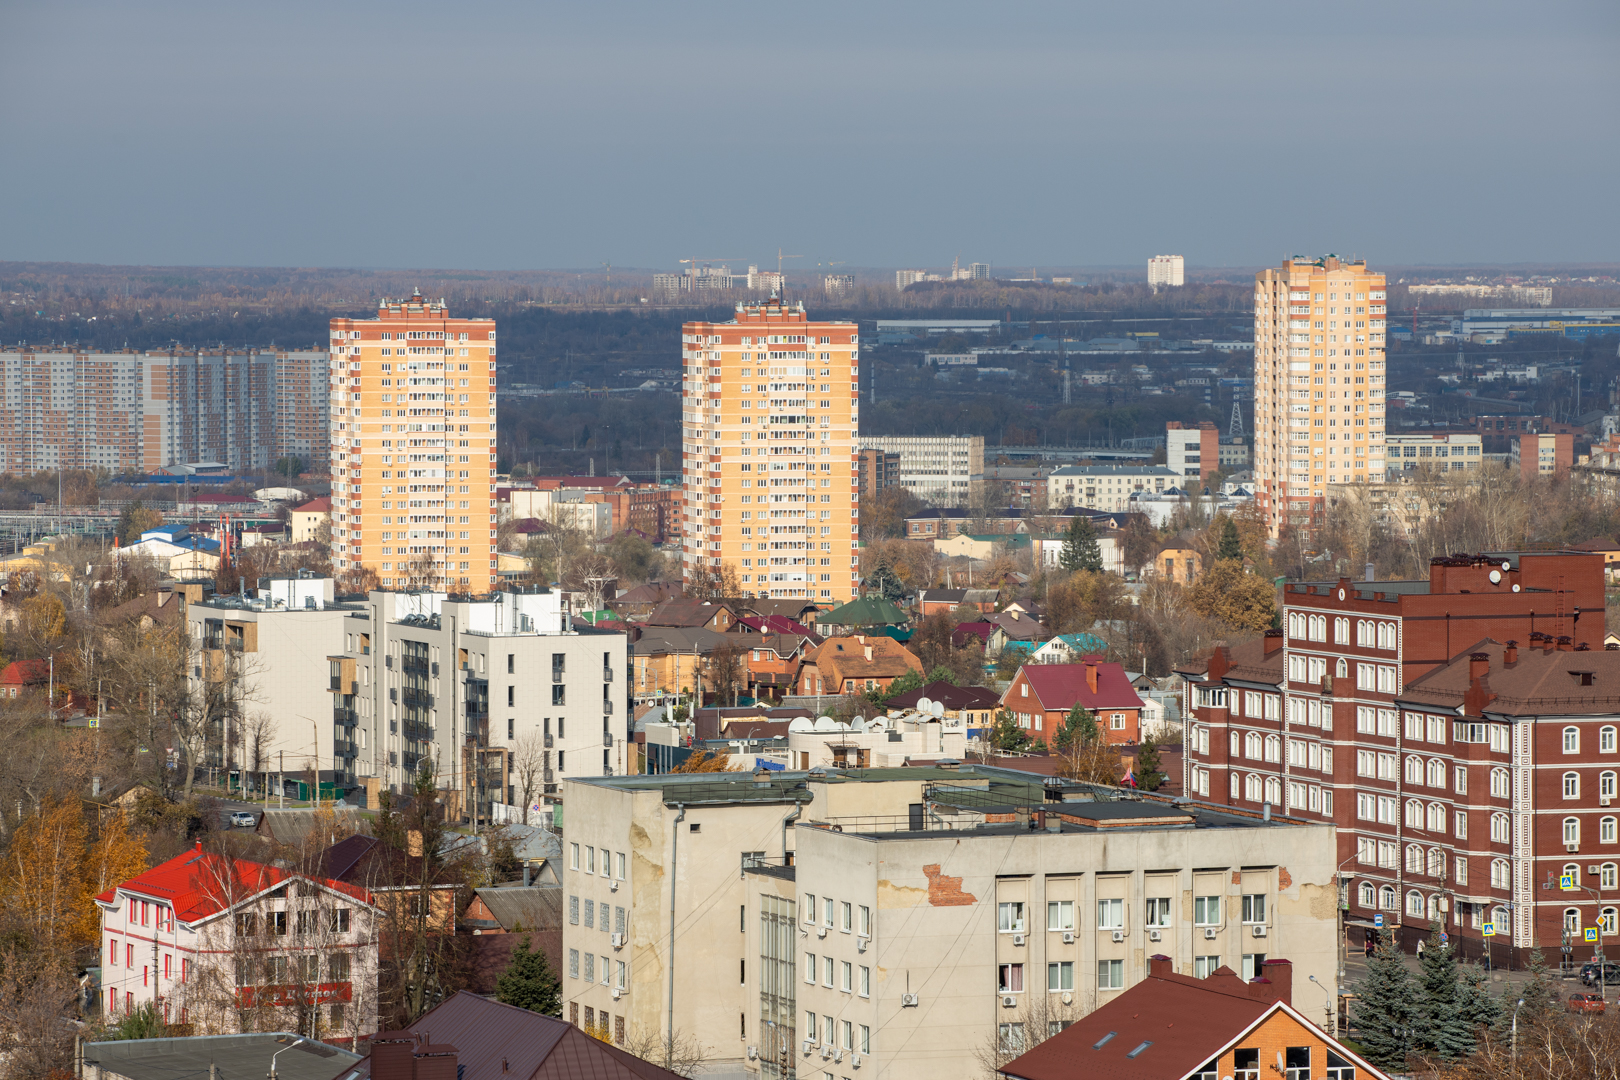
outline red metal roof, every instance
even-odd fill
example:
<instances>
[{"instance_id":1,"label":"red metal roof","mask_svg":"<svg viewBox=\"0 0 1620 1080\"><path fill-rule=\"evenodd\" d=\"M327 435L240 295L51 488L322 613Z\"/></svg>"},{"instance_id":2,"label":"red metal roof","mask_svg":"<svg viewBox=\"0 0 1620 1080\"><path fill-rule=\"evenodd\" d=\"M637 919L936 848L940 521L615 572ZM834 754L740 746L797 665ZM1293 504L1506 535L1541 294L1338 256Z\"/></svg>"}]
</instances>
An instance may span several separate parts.
<instances>
[{"instance_id":1,"label":"red metal roof","mask_svg":"<svg viewBox=\"0 0 1620 1080\"><path fill-rule=\"evenodd\" d=\"M1025 664L1019 671L1046 711L1067 711L1077 703L1089 710L1108 708L1142 708L1143 702L1125 674L1121 664L1104 661L1095 656L1089 656L1074 664ZM1097 667L1097 690L1093 693L1087 681L1086 668L1092 664ZM1010 687L1003 701L1010 706L1016 703Z\"/></svg>"},{"instance_id":2,"label":"red metal roof","mask_svg":"<svg viewBox=\"0 0 1620 1080\"><path fill-rule=\"evenodd\" d=\"M332 505L331 497L321 496L297 507L293 508L293 512L330 512Z\"/></svg>"},{"instance_id":3,"label":"red metal roof","mask_svg":"<svg viewBox=\"0 0 1620 1080\"><path fill-rule=\"evenodd\" d=\"M219 914L244 901L294 878L311 880L366 904L373 903L369 891L345 883L324 878L309 878L274 867L241 859L229 860L215 853L203 851L200 841L195 847L96 896L97 903L110 906L119 890L168 903L182 922L195 923Z\"/></svg>"},{"instance_id":4,"label":"red metal roof","mask_svg":"<svg viewBox=\"0 0 1620 1080\"><path fill-rule=\"evenodd\" d=\"M0 672L0 685L21 687L45 684L50 680L50 662L45 659L16 660L8 664Z\"/></svg>"}]
</instances>

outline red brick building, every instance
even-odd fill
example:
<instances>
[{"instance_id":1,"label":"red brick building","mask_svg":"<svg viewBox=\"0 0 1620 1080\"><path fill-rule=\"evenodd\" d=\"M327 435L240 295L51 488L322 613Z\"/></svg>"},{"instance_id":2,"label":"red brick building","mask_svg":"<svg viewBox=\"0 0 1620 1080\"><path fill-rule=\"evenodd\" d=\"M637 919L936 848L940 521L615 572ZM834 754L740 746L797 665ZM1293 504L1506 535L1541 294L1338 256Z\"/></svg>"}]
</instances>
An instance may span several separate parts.
<instances>
[{"instance_id":1,"label":"red brick building","mask_svg":"<svg viewBox=\"0 0 1620 1080\"><path fill-rule=\"evenodd\" d=\"M1095 714L1097 724L1112 744L1137 743L1140 738L1140 709L1144 706L1120 664L1103 661L1097 656L1086 656L1077 664L1023 664L1001 699L1002 708L1013 714L1022 730L1032 739L1043 743L1061 726L1076 703Z\"/></svg>"},{"instance_id":2,"label":"red brick building","mask_svg":"<svg viewBox=\"0 0 1620 1080\"><path fill-rule=\"evenodd\" d=\"M1521 552L1435 559L1428 581L1303 583L1286 586L1282 629L1184 668L1190 713L1183 770L1187 793L1212 801L1338 825L1339 856L1350 925L1425 928L1437 918L1471 956L1490 945L1499 963L1510 949L1559 949L1564 919L1613 932L1620 895L1620 837L1603 801L1615 798L1620 696L1620 655L1604 651L1603 557L1575 552ZM1586 891L1566 892L1557 887L1567 866ZM1573 956L1590 955L1593 946L1577 940Z\"/></svg>"}]
</instances>

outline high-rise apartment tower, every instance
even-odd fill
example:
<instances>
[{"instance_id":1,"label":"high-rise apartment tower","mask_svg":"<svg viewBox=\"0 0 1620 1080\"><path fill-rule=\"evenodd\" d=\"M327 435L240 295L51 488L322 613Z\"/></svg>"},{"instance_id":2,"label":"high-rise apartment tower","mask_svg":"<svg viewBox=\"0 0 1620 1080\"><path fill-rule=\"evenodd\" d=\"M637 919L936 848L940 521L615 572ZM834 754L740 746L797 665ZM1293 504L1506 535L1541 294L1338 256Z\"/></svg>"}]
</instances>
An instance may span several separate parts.
<instances>
[{"instance_id":1,"label":"high-rise apartment tower","mask_svg":"<svg viewBox=\"0 0 1620 1080\"><path fill-rule=\"evenodd\" d=\"M683 325L683 436L684 482L683 573L688 584L732 566L744 596L838 603L855 598L859 579L855 545L858 534L858 478L855 451L859 399L858 332L855 322L811 322L803 308L774 299L738 305L734 320L724 323L690 322Z\"/></svg>"},{"instance_id":2,"label":"high-rise apartment tower","mask_svg":"<svg viewBox=\"0 0 1620 1080\"><path fill-rule=\"evenodd\" d=\"M1148 283L1155 288L1162 286L1180 287L1184 285L1184 257L1180 255L1162 255L1152 257L1148 264Z\"/></svg>"},{"instance_id":3,"label":"high-rise apartment tower","mask_svg":"<svg viewBox=\"0 0 1620 1080\"><path fill-rule=\"evenodd\" d=\"M401 300L382 299L376 320L331 319L330 417L332 470L332 562L338 575L364 568L375 571L383 588L435 588L458 592L488 592L495 576L495 415L496 333L493 319L451 319L444 302L414 296Z\"/></svg>"},{"instance_id":4,"label":"high-rise apartment tower","mask_svg":"<svg viewBox=\"0 0 1620 1080\"><path fill-rule=\"evenodd\" d=\"M1255 348L1254 465L1259 498L1273 537L1286 524L1307 526L1322 509L1325 485L1383 480L1384 469L1385 393L1385 278L1360 262L1344 262L1331 255L1318 259L1295 258L1257 274L1254 301Z\"/></svg>"}]
</instances>

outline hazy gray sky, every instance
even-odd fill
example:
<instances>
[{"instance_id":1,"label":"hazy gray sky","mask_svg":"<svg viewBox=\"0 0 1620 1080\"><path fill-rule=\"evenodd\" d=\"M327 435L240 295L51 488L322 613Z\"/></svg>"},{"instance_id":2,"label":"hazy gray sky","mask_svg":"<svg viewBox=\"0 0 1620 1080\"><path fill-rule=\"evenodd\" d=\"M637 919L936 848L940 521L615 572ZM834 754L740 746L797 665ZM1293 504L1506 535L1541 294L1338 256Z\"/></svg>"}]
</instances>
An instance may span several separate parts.
<instances>
[{"instance_id":1,"label":"hazy gray sky","mask_svg":"<svg viewBox=\"0 0 1620 1080\"><path fill-rule=\"evenodd\" d=\"M1199 265L1260 265L1293 253L1362 253L1378 263L1620 259L1620 3L1590 2L1040 2L590 3L296 0L112 3L0 1L0 259L163 264L509 268L628 266L673 268L681 257L767 262L782 245L798 268L835 260L864 266L939 265L956 256L1008 266L1133 264L1172 251Z\"/></svg>"}]
</instances>

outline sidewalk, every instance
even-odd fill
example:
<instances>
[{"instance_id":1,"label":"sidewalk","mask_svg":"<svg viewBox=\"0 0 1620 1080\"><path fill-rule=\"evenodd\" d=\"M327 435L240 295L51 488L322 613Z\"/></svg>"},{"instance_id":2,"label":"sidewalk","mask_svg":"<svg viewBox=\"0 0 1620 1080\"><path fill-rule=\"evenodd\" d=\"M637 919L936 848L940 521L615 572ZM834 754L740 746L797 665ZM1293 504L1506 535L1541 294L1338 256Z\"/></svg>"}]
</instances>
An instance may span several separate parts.
<instances>
[{"instance_id":1,"label":"sidewalk","mask_svg":"<svg viewBox=\"0 0 1620 1080\"><path fill-rule=\"evenodd\" d=\"M1529 974L1521 968L1510 971L1499 966L1487 975L1491 994L1502 994L1505 989L1518 988L1529 981ZM1340 991L1355 994L1367 971L1366 958L1359 948L1353 947L1345 964L1345 978ZM1598 987L1587 988L1579 982L1578 976L1581 965L1577 964L1566 976L1556 966L1547 969L1555 993L1564 997L1579 991L1598 991ZM1409 971L1415 976L1420 970L1420 962L1414 954L1402 953L1402 957ZM1612 984L1603 989L1605 996L1620 1003L1620 985Z\"/></svg>"}]
</instances>

